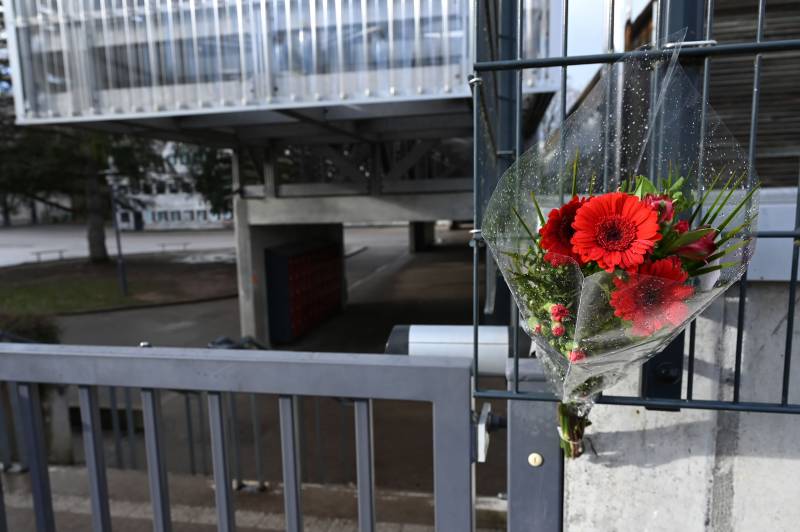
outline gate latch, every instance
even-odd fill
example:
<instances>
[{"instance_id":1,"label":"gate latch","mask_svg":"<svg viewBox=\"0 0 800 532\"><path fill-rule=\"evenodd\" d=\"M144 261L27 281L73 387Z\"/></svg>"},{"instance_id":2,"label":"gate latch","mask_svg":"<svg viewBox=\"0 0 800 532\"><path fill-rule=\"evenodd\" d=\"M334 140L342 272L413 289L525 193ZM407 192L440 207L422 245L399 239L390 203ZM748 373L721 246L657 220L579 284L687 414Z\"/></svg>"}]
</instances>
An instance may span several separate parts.
<instances>
[{"instance_id":1,"label":"gate latch","mask_svg":"<svg viewBox=\"0 0 800 532\"><path fill-rule=\"evenodd\" d=\"M500 429L505 429L507 425L504 417L498 415L492 414L491 408L491 404L487 402L482 405L481 411L477 421L475 445L476 457L477 462L481 463L485 463L487 458L490 441L490 433Z\"/></svg>"}]
</instances>

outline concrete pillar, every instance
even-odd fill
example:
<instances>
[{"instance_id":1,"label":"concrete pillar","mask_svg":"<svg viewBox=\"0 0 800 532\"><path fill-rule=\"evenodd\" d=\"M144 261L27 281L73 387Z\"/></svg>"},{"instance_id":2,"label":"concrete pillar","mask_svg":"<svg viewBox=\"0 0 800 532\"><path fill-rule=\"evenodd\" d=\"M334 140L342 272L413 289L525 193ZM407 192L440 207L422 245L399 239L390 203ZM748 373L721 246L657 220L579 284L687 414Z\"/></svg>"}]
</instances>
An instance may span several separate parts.
<instances>
[{"instance_id":1,"label":"concrete pillar","mask_svg":"<svg viewBox=\"0 0 800 532\"><path fill-rule=\"evenodd\" d=\"M276 225L249 225L247 218L248 203L260 200L236 198L234 202L235 225L236 229L237 268L241 332L242 336L251 336L270 346L270 339L267 308L268 281L265 277L265 253L268 248L296 242L312 241L337 243L341 250L341 260L344 261L344 233L342 224L298 224ZM346 279L343 279L342 305L346 300Z\"/></svg>"},{"instance_id":2,"label":"concrete pillar","mask_svg":"<svg viewBox=\"0 0 800 532\"><path fill-rule=\"evenodd\" d=\"M435 244L435 222L409 222L409 251L412 253L428 250Z\"/></svg>"}]
</instances>

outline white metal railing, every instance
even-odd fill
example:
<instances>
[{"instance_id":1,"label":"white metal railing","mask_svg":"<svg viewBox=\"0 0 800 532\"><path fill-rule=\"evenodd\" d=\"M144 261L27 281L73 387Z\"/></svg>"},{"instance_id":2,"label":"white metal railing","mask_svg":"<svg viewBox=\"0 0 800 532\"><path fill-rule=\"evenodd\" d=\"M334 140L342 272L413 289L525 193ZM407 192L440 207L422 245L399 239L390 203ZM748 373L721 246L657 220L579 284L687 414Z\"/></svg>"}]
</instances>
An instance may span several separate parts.
<instances>
[{"instance_id":1,"label":"white metal railing","mask_svg":"<svg viewBox=\"0 0 800 532\"><path fill-rule=\"evenodd\" d=\"M472 0L91 0L12 0L8 19L14 69L18 119L23 122L50 119L102 119L107 116L202 112L221 108L290 107L396 99L468 97L467 75L471 70L473 40L471 36ZM547 21L543 0L524 0L525 57L541 57ZM534 86L532 77L525 85Z\"/></svg>"}]
</instances>

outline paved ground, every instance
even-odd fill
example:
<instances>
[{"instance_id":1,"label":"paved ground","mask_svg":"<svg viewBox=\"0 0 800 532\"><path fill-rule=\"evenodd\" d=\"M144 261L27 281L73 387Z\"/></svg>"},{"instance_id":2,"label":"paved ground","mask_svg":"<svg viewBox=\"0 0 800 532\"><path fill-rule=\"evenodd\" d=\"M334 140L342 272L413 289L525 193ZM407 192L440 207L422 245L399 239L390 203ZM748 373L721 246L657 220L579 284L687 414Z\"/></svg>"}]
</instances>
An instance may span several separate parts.
<instances>
[{"instance_id":1,"label":"paved ground","mask_svg":"<svg viewBox=\"0 0 800 532\"><path fill-rule=\"evenodd\" d=\"M0 267L36 261L35 251L65 249L64 258L79 258L88 256L85 226L68 224L4 228L0 229ZM168 244L166 249L171 250L182 249L184 243L188 244L187 250L201 250L233 248L235 244L232 230L209 230L205 231L126 232L122 234L123 252L128 253L149 253L161 251L161 244ZM110 253L116 253L116 247L113 230L106 228L106 244ZM59 255L51 254L43 256L44 261L56 259Z\"/></svg>"}]
</instances>

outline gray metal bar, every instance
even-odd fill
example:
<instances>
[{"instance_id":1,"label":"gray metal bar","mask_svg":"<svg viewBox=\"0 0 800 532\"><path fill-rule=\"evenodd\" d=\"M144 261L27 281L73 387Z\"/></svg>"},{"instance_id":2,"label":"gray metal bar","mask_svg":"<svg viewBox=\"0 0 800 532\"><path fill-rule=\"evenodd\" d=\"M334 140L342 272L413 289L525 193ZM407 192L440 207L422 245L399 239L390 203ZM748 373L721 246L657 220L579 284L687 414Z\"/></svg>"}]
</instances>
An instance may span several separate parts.
<instances>
[{"instance_id":1,"label":"gray metal bar","mask_svg":"<svg viewBox=\"0 0 800 532\"><path fill-rule=\"evenodd\" d=\"M5 402L1 396L0 399L0 472L1 472L10 468L13 460L12 455L12 446L10 436L14 429L6 412L5 406ZM3 383L0 383L0 393L3 389Z\"/></svg>"},{"instance_id":2,"label":"gray metal bar","mask_svg":"<svg viewBox=\"0 0 800 532\"><path fill-rule=\"evenodd\" d=\"M563 472L563 461L558 439L552 432L556 417L555 406L550 404L537 404L523 401L509 400L507 408L507 469L508 509L507 528L509 532L523 531L538 532L562 530L562 502L563 492L559 488ZM522 380L517 387L509 378L509 390L519 389L524 392L545 392L550 390L539 361L535 359L522 360ZM508 367L506 372L509 377L513 377L513 368Z\"/></svg>"},{"instance_id":3,"label":"gray metal bar","mask_svg":"<svg viewBox=\"0 0 800 532\"><path fill-rule=\"evenodd\" d=\"M673 56L674 50L666 48L662 51L634 51L567 56L517 60L503 60L480 62L475 63L474 70L479 72L537 68L559 67L592 64L613 63L623 59L655 57L660 56L667 58ZM772 40L754 43L734 43L703 47L685 47L677 52L680 57L696 57L744 55L800 50L800 39L786 39L782 40Z\"/></svg>"},{"instance_id":4,"label":"gray metal bar","mask_svg":"<svg viewBox=\"0 0 800 532\"><path fill-rule=\"evenodd\" d=\"M198 401L199 421L199 430L201 443L200 446L200 458L202 466L202 471L204 475L208 475L209 472L208 467L208 440L206 437L205 423L207 419L205 412L205 408L206 400L204 400L204 391L197 394Z\"/></svg>"},{"instance_id":5,"label":"gray metal bar","mask_svg":"<svg viewBox=\"0 0 800 532\"><path fill-rule=\"evenodd\" d=\"M110 413L111 419L114 444L116 467L119 469L123 469L124 465L119 417L118 405L116 391L116 387L112 386L108 387Z\"/></svg>"},{"instance_id":6,"label":"gray metal bar","mask_svg":"<svg viewBox=\"0 0 800 532\"><path fill-rule=\"evenodd\" d=\"M0 532L8 532L7 518L6 513L4 499L3 484L2 479L2 475L0 475Z\"/></svg>"},{"instance_id":7,"label":"gray metal bar","mask_svg":"<svg viewBox=\"0 0 800 532\"><path fill-rule=\"evenodd\" d=\"M317 481L323 484L325 483L325 462L323 454L321 426L320 409L320 398L314 398L314 437L315 449Z\"/></svg>"},{"instance_id":8,"label":"gray metal bar","mask_svg":"<svg viewBox=\"0 0 800 532\"><path fill-rule=\"evenodd\" d=\"M251 426L252 424L255 459L257 489L260 490L264 488L265 484L263 472L263 465L261 443L261 431L260 414L257 407L257 399L255 394L250 394Z\"/></svg>"},{"instance_id":9,"label":"gray metal bar","mask_svg":"<svg viewBox=\"0 0 800 532\"><path fill-rule=\"evenodd\" d=\"M298 397L294 396L280 396L279 401L279 411L280 421L284 492L284 500L286 527L287 532L303 532L303 527L301 501L301 487L302 471L298 445L299 433L297 410Z\"/></svg>"},{"instance_id":10,"label":"gray metal bar","mask_svg":"<svg viewBox=\"0 0 800 532\"><path fill-rule=\"evenodd\" d=\"M45 443L45 437L43 427L41 406L38 385L29 383L18 383L17 388L21 417L19 421L23 434L29 462L31 489L36 520L36 532L55 532L55 526Z\"/></svg>"},{"instance_id":11,"label":"gray metal bar","mask_svg":"<svg viewBox=\"0 0 800 532\"><path fill-rule=\"evenodd\" d=\"M472 311L473 333L473 360L474 390L480 390L479 351L479 327L480 323L479 280L479 266L480 258L479 241L481 223L480 208L480 166L479 161L480 147L477 141L481 125L480 114L481 92L482 79L476 76L469 81L472 90L473 108L473 136L475 140L473 144L473 222L474 228L472 244L472 257L473 261L472 274Z\"/></svg>"},{"instance_id":12,"label":"gray metal bar","mask_svg":"<svg viewBox=\"0 0 800 532\"><path fill-rule=\"evenodd\" d=\"M85 457L89 479L91 502L91 511L92 529L96 532L111 531L111 522L108 502L109 498L107 484L102 432L99 413L97 388L92 386L79 386L79 396Z\"/></svg>"},{"instance_id":13,"label":"gray metal bar","mask_svg":"<svg viewBox=\"0 0 800 532\"><path fill-rule=\"evenodd\" d=\"M373 419L372 401L367 399L354 400L355 420L355 435L358 495L358 519L360 532L371 532L375 530L375 506L373 428L372 417Z\"/></svg>"},{"instance_id":14,"label":"gray metal bar","mask_svg":"<svg viewBox=\"0 0 800 532\"><path fill-rule=\"evenodd\" d=\"M136 446L135 435L135 423L133 411L133 406L131 390L128 386L123 389L126 414L126 430L128 442L129 462L129 466L132 470L137 468Z\"/></svg>"},{"instance_id":15,"label":"gray metal bar","mask_svg":"<svg viewBox=\"0 0 800 532\"><path fill-rule=\"evenodd\" d=\"M784 356L784 364L782 381L781 404L785 405L788 404L789 390L791 379L792 342L794 332L798 263L800 256L800 249L796 244L793 247L788 308L787 319L787 329ZM796 200L795 229L800 229L800 186L799 186ZM800 171L797 182L800 183Z\"/></svg>"},{"instance_id":16,"label":"gray metal bar","mask_svg":"<svg viewBox=\"0 0 800 532\"><path fill-rule=\"evenodd\" d=\"M141 391L145 436L145 446L147 458L147 464L151 501L153 509L153 524L155 532L171 532L171 526L169 492L163 442L161 431L161 407L159 390L144 387Z\"/></svg>"},{"instance_id":17,"label":"gray metal bar","mask_svg":"<svg viewBox=\"0 0 800 532\"><path fill-rule=\"evenodd\" d=\"M268 393L278 395L304 395L330 397L366 397L377 399L432 401L441 397L439 382L469 377L471 361L449 357L400 357L382 354L320 353L249 350L229 351L193 348L85 346L53 344L26 344L0 343L0 380L56 383L80 385L107 385L184 390L228 391L235 388L238 393Z\"/></svg>"},{"instance_id":18,"label":"gray metal bar","mask_svg":"<svg viewBox=\"0 0 800 532\"><path fill-rule=\"evenodd\" d=\"M472 410L471 383L467 380L450 380L439 382L438 389L440 395L433 402L433 432L435 529L439 532L469 532L474 530L475 521L474 517L475 479L472 455L472 443L473 428L471 416Z\"/></svg>"},{"instance_id":19,"label":"gray metal bar","mask_svg":"<svg viewBox=\"0 0 800 532\"><path fill-rule=\"evenodd\" d=\"M16 451L21 470L27 470L28 466L28 453L23 432L20 428L22 421L22 412L19 397L19 385L15 382L9 382L8 385L14 428L15 426Z\"/></svg>"},{"instance_id":20,"label":"gray metal bar","mask_svg":"<svg viewBox=\"0 0 800 532\"><path fill-rule=\"evenodd\" d=\"M236 394L230 393L226 396L228 409L228 436L230 443L231 452L229 454L230 464L230 468L234 476L233 480L233 484L236 490L243 488L241 463L240 456L240 440L238 430L238 416L236 404Z\"/></svg>"},{"instance_id":21,"label":"gray metal bar","mask_svg":"<svg viewBox=\"0 0 800 532\"><path fill-rule=\"evenodd\" d=\"M223 414L223 398L222 394L215 392L208 394L209 422L211 441L215 487L215 497L218 521L218 530L222 532L229 532L235 530L235 514L233 504L227 453L227 443L225 435L225 422Z\"/></svg>"},{"instance_id":22,"label":"gray metal bar","mask_svg":"<svg viewBox=\"0 0 800 532\"><path fill-rule=\"evenodd\" d=\"M191 393L184 393L185 419L186 423L189 465L191 475L195 475L197 471L196 464L196 460L194 442L194 435L191 404Z\"/></svg>"}]
</instances>

